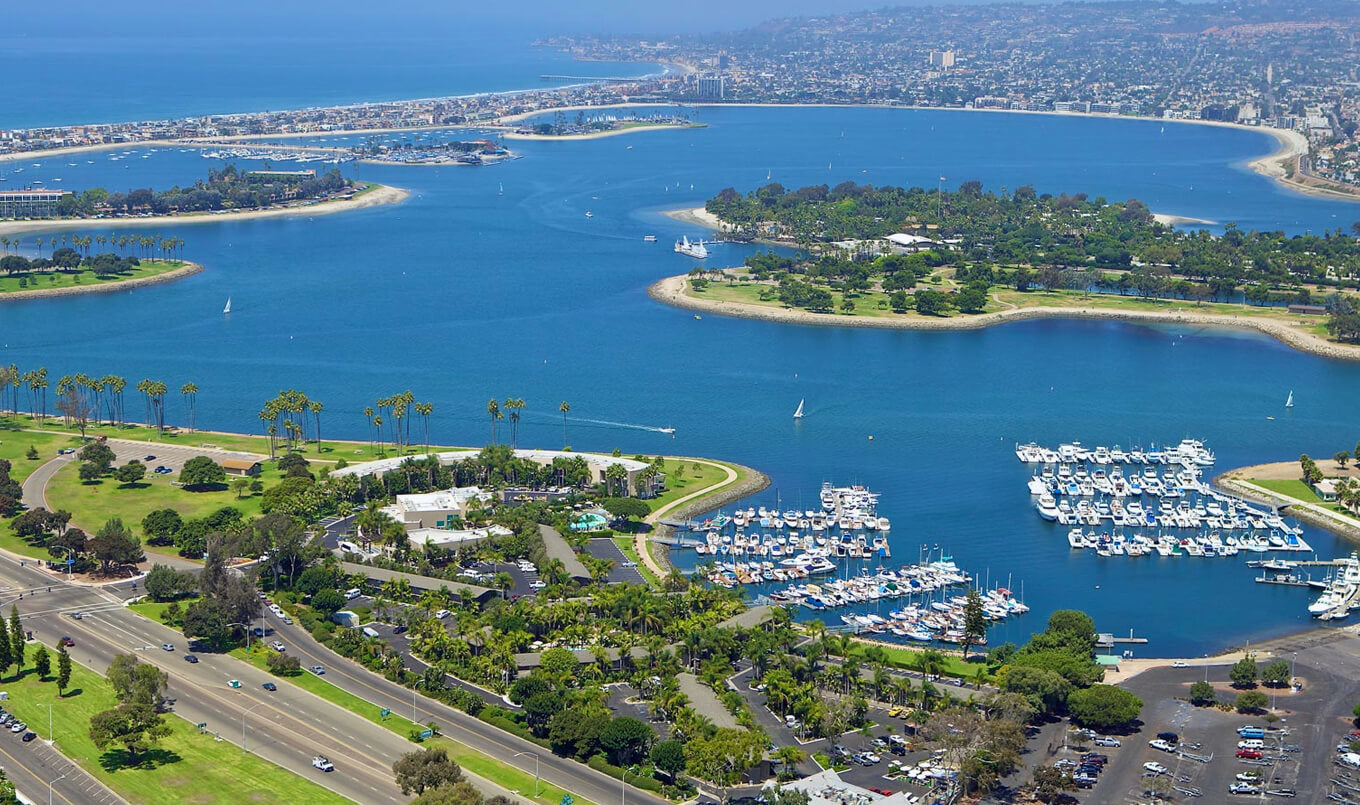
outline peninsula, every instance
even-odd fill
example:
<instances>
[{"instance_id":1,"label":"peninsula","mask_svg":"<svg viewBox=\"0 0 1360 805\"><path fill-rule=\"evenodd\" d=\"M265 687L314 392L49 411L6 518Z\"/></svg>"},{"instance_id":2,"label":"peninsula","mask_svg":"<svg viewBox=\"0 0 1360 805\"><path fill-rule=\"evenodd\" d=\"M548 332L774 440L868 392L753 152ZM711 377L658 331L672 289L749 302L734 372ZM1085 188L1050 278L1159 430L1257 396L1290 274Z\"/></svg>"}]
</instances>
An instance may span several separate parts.
<instances>
[{"instance_id":1,"label":"peninsula","mask_svg":"<svg viewBox=\"0 0 1360 805\"><path fill-rule=\"evenodd\" d=\"M742 267L713 271L702 267L654 284L650 293L660 301L715 313L798 323L921 329L967 329L1038 317L1116 318L1257 328L1296 348L1335 357L1360 360L1360 316L1353 290L1360 281L1360 241L1345 235L1286 237L1279 233L1242 232L1231 225L1218 239L1203 231L1183 232L1160 223L1138 199L1116 204L1077 195L1039 196L1028 186L1002 197L968 181L956 191L861 186L846 182L788 190L774 183L743 195L730 188L709 201L706 209L680 212L681 220L717 229L727 238L765 242L798 250L793 257L769 252L749 256Z\"/></svg>"}]
</instances>

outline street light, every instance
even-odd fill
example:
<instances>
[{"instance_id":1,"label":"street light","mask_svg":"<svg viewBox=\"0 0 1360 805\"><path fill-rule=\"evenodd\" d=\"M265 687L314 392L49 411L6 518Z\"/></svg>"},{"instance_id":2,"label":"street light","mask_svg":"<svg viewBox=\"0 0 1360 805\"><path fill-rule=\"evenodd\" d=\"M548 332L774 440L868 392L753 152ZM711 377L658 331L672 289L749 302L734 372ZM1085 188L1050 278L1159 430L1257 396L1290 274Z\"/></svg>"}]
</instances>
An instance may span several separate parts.
<instances>
[{"instance_id":1,"label":"street light","mask_svg":"<svg viewBox=\"0 0 1360 805\"><path fill-rule=\"evenodd\" d=\"M532 752L525 751L514 754L516 755L512 756L516 758L522 755L531 755L535 760L535 781L534 798L538 798L539 788L539 754Z\"/></svg>"},{"instance_id":2,"label":"street light","mask_svg":"<svg viewBox=\"0 0 1360 805\"><path fill-rule=\"evenodd\" d=\"M49 708L49 735L48 742L50 743L55 741L53 727L53 710L54 704L50 703L39 703L40 705Z\"/></svg>"},{"instance_id":3,"label":"street light","mask_svg":"<svg viewBox=\"0 0 1360 805\"><path fill-rule=\"evenodd\" d=\"M626 805L626 775L630 769L626 767L621 767L621 805Z\"/></svg>"},{"instance_id":4,"label":"street light","mask_svg":"<svg viewBox=\"0 0 1360 805\"><path fill-rule=\"evenodd\" d=\"M243 753L247 752L246 745L246 719L249 713L258 707L263 706L266 702L260 702L244 711L242 715L242 745Z\"/></svg>"},{"instance_id":5,"label":"street light","mask_svg":"<svg viewBox=\"0 0 1360 805\"><path fill-rule=\"evenodd\" d=\"M49 805L52 805L53 799L53 785L61 780L66 778L68 776L64 774L54 780L48 781L49 789Z\"/></svg>"},{"instance_id":6,"label":"street light","mask_svg":"<svg viewBox=\"0 0 1360 805\"><path fill-rule=\"evenodd\" d=\"M250 649L250 645L251 627L249 623L232 622L226 625L229 627L234 626L241 626L244 628L246 636L246 648L248 653Z\"/></svg>"},{"instance_id":7,"label":"street light","mask_svg":"<svg viewBox=\"0 0 1360 805\"><path fill-rule=\"evenodd\" d=\"M72 575L71 570L72 565L70 560L73 550L69 547L57 545L58 546L54 546L66 551L67 561L65 565L67 571L68 579L69 581Z\"/></svg>"}]
</instances>

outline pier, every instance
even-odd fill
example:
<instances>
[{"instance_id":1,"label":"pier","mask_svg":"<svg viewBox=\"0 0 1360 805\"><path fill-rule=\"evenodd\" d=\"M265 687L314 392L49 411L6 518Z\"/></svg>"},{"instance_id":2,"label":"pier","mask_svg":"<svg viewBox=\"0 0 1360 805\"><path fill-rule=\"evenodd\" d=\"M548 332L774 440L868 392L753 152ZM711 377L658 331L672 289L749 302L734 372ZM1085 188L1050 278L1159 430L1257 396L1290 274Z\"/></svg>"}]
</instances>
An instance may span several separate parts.
<instances>
[{"instance_id":1,"label":"pier","mask_svg":"<svg viewBox=\"0 0 1360 805\"><path fill-rule=\"evenodd\" d=\"M1255 578L1256 583L1288 586L1307 587L1322 589L1326 586L1325 582L1313 580L1310 576L1295 574L1275 574L1271 575L1262 575Z\"/></svg>"}]
</instances>

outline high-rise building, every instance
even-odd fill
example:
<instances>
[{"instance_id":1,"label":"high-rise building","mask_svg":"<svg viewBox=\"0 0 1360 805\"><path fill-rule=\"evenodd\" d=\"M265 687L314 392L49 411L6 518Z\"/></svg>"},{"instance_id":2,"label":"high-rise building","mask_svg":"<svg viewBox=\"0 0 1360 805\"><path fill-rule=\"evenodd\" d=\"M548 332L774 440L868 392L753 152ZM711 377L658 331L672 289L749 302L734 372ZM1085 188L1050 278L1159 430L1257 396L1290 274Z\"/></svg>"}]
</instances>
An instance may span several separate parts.
<instances>
[{"instance_id":1,"label":"high-rise building","mask_svg":"<svg viewBox=\"0 0 1360 805\"><path fill-rule=\"evenodd\" d=\"M725 86L724 75L703 75L698 78L698 96L699 100L718 101L724 100L725 94Z\"/></svg>"},{"instance_id":2,"label":"high-rise building","mask_svg":"<svg viewBox=\"0 0 1360 805\"><path fill-rule=\"evenodd\" d=\"M933 67L945 69L953 67L955 62L955 55L953 50L931 50L929 56L929 64Z\"/></svg>"}]
</instances>

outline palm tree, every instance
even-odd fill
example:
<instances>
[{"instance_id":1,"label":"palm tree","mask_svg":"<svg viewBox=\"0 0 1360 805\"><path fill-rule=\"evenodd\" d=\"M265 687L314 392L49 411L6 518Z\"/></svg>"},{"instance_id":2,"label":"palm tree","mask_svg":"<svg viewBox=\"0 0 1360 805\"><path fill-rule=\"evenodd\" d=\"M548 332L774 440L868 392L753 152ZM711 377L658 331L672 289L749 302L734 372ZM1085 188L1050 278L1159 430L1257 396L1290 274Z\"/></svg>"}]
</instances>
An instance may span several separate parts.
<instances>
[{"instance_id":1,"label":"palm tree","mask_svg":"<svg viewBox=\"0 0 1360 805\"><path fill-rule=\"evenodd\" d=\"M369 432L369 444L370 452L371 454L374 442L372 433L374 413L374 409L371 407L364 407L363 412L370 429Z\"/></svg>"},{"instance_id":2,"label":"palm tree","mask_svg":"<svg viewBox=\"0 0 1360 805\"><path fill-rule=\"evenodd\" d=\"M432 414L433 406L432 402L420 402L413 405L414 410L422 417L424 434L425 438L426 453L429 454L430 448L429 416Z\"/></svg>"},{"instance_id":3,"label":"palm tree","mask_svg":"<svg viewBox=\"0 0 1360 805\"><path fill-rule=\"evenodd\" d=\"M494 397L487 403L487 409L491 422L491 444L497 444L497 435L496 426L497 422L502 416L499 403Z\"/></svg>"},{"instance_id":4,"label":"palm tree","mask_svg":"<svg viewBox=\"0 0 1360 805\"><path fill-rule=\"evenodd\" d=\"M567 435L567 413L572 409L567 401L562 401L559 407L563 418L563 449L565 450L569 446Z\"/></svg>"},{"instance_id":5,"label":"palm tree","mask_svg":"<svg viewBox=\"0 0 1360 805\"><path fill-rule=\"evenodd\" d=\"M195 429L196 411L196 397L199 390L197 386L193 382L189 382L182 385L180 391L185 401L188 414L188 425L191 432Z\"/></svg>"},{"instance_id":6,"label":"palm tree","mask_svg":"<svg viewBox=\"0 0 1360 805\"><path fill-rule=\"evenodd\" d=\"M318 401L309 401L308 408L314 417L316 442L318 455L321 451L321 439L320 416L324 407L322 402Z\"/></svg>"}]
</instances>

